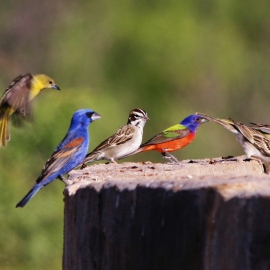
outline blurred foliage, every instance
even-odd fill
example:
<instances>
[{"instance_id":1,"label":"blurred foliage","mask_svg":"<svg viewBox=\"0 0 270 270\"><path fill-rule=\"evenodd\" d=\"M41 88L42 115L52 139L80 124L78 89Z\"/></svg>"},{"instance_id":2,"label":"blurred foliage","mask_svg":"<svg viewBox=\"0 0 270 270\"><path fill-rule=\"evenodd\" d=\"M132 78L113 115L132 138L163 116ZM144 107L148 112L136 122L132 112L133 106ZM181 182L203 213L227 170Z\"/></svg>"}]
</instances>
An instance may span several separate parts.
<instances>
[{"instance_id":1,"label":"blurred foliage","mask_svg":"<svg viewBox=\"0 0 270 270\"><path fill-rule=\"evenodd\" d=\"M146 124L144 141L168 127L181 121L185 116L198 111L222 118L229 116L239 121L270 123L269 115L270 31L270 2L265 0L227 1L220 0L168 1L137 0L99 1L30 0L20 1L10 0L1 2L0 17L0 86L4 90L13 78L22 73L45 73L53 77L63 91L57 92L52 90L42 93L34 102L35 112L34 123L22 129L11 128L12 139L1 155L0 185L1 189L0 206L1 231L0 236L0 269L60 269L63 243L63 183L55 181L37 194L24 209L15 209L15 205L30 189L46 161L67 131L72 114L79 108L92 108L103 116L91 125L91 149L114 132L117 127L126 123L129 111L138 106L146 110L151 120ZM180 159L188 159L243 154L242 150L231 133L212 123L207 123L200 128L195 143L174 154ZM128 161L142 161L165 162L159 153L149 152L130 157Z\"/></svg>"}]
</instances>

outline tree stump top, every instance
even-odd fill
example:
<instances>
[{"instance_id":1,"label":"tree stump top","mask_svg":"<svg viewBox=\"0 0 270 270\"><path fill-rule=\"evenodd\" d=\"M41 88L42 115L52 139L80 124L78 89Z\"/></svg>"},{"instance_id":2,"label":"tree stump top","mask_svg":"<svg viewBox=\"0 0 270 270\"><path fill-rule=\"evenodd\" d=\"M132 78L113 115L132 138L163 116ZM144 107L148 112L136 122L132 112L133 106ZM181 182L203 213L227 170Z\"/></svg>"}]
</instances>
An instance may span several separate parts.
<instances>
[{"instance_id":1,"label":"tree stump top","mask_svg":"<svg viewBox=\"0 0 270 270\"><path fill-rule=\"evenodd\" d=\"M126 189L131 190L135 189L138 185L153 188L163 188L175 191L189 189L195 189L212 187L218 191L225 199L229 199L235 196L241 196L248 197L256 195L266 196L270 195L269 175L264 174L262 165L256 161L244 161L245 156L241 156L229 161L221 158L198 160L185 160L176 165L163 164L147 162L140 162L134 163L130 162L126 162L118 164L99 164L91 165L84 169L70 172L69 179L73 181L73 185L67 187L66 190L68 196L74 195L78 189L90 186L98 191L104 187L115 186L120 190Z\"/></svg>"}]
</instances>

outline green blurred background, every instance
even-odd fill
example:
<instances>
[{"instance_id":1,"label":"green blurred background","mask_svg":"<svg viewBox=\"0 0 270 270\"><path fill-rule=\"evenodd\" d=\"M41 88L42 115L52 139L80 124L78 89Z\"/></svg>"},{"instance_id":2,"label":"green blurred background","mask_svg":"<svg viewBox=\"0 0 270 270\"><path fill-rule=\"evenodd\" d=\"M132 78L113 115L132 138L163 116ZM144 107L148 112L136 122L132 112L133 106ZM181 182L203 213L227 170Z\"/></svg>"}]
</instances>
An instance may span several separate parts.
<instances>
[{"instance_id":1,"label":"green blurred background","mask_svg":"<svg viewBox=\"0 0 270 270\"><path fill-rule=\"evenodd\" d=\"M34 102L34 123L22 129L11 128L12 138L5 149L1 149L0 188L0 269L61 269L63 238L63 183L55 181L37 194L24 209L15 209L15 205L31 188L48 158L67 131L72 114L79 108L91 108L101 114L102 118L91 125L91 149L114 132L121 125L125 124L130 110L137 107L145 109L151 120L146 124L144 141L166 128L181 121L184 117L197 111L221 118L229 116L240 121L269 123L270 71L270 2L266 0L225 1L221 0L155 0L80 1L48 0L2 1L0 12L0 86L3 91L17 75L27 73L45 73L51 76L61 88L61 92L50 90L41 93ZM190 159L244 154L234 135L213 123L207 123L200 128L193 144L174 154L180 159ZM142 161L165 162L159 153L149 152L130 157L125 161Z\"/></svg>"}]
</instances>

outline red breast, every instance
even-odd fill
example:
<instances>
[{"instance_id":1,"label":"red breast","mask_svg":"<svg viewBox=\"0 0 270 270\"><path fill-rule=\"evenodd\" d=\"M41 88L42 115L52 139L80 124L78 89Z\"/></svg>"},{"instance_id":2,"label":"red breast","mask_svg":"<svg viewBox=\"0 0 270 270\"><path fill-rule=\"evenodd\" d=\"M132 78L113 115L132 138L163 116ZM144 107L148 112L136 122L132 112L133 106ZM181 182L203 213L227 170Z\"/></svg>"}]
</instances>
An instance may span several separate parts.
<instances>
[{"instance_id":1,"label":"red breast","mask_svg":"<svg viewBox=\"0 0 270 270\"><path fill-rule=\"evenodd\" d=\"M140 152L143 152L151 150L155 150L161 153L166 152L172 152L180 149L186 146L191 143L194 139L196 134L194 133L190 133L190 134L181 139L173 140L168 142L160 143L152 145L145 146L141 148L140 147Z\"/></svg>"}]
</instances>

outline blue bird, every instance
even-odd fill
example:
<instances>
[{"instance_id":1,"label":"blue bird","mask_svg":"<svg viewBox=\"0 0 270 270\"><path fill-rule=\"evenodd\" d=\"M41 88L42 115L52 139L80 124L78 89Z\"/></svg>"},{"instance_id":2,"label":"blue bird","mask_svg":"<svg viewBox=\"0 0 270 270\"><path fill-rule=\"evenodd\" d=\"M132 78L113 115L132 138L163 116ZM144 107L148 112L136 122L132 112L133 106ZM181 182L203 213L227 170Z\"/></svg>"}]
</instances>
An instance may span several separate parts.
<instances>
[{"instance_id":1,"label":"blue bird","mask_svg":"<svg viewBox=\"0 0 270 270\"><path fill-rule=\"evenodd\" d=\"M33 187L19 203L17 203L16 207L24 207L33 196L41 189L57 178L63 181L67 185L69 184L67 180L63 176L73 169L81 164L87 154L89 143L88 128L91 122L100 118L101 116L95 112L91 110L87 109L82 109L75 112L72 118L71 122L70 127L65 137L53 153L45 165L40 175L36 181L36 183Z\"/></svg>"}]
</instances>

